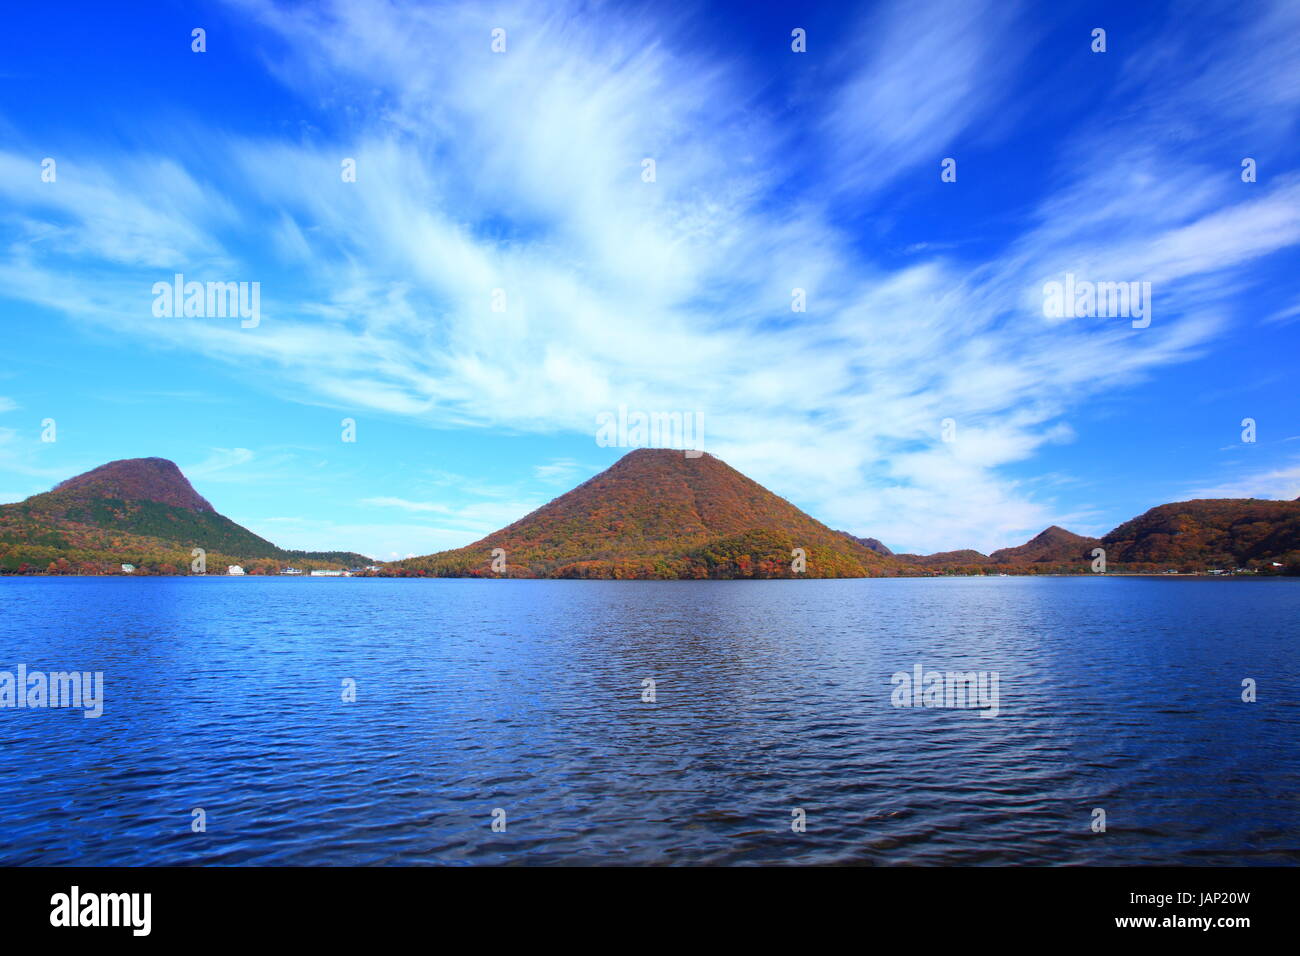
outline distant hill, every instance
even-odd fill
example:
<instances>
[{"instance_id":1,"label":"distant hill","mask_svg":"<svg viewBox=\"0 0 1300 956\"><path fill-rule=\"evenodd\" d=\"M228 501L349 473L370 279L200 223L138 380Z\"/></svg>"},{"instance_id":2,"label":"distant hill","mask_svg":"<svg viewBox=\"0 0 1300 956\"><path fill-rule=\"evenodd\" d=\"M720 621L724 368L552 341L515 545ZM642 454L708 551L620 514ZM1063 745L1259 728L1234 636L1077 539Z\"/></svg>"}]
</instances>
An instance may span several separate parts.
<instances>
[{"instance_id":1,"label":"distant hill","mask_svg":"<svg viewBox=\"0 0 1300 956\"><path fill-rule=\"evenodd\" d=\"M999 564L1050 563L1054 564L1069 563L1085 564L1091 562L1091 551L1101 544L1100 540L1075 534L1054 524L1023 545L994 551L989 557L990 563Z\"/></svg>"},{"instance_id":2,"label":"distant hill","mask_svg":"<svg viewBox=\"0 0 1300 956\"><path fill-rule=\"evenodd\" d=\"M1078 535L1053 525L1023 545L998 550L989 555L970 549L935 553L930 555L902 554L894 555L898 560L915 566L931 568L970 568L998 565L1004 570L1026 565L1080 565L1090 563L1090 550L1099 545L1099 540Z\"/></svg>"},{"instance_id":3,"label":"distant hill","mask_svg":"<svg viewBox=\"0 0 1300 956\"><path fill-rule=\"evenodd\" d=\"M642 578L857 577L899 573L897 564L845 535L831 529L711 455L688 458L679 450L637 449L626 455L610 468L516 522L467 547L392 563L385 572L442 576L493 576L491 551L504 549L507 575L523 577ZM806 572L792 572L792 549L805 549Z\"/></svg>"},{"instance_id":4,"label":"distant hill","mask_svg":"<svg viewBox=\"0 0 1300 956\"><path fill-rule=\"evenodd\" d=\"M1161 505L1119 526L1101 539L1077 535L1054 524L1023 545L1000 549L988 555L970 549L925 555L897 554L894 559L917 568L939 569L946 573L1062 573L1091 567L1093 549L1105 548L1108 569L1136 571L1166 570L1199 571L1214 568L1229 570L1241 567L1275 570L1274 563L1300 571L1300 502L1257 499L1213 499Z\"/></svg>"},{"instance_id":5,"label":"distant hill","mask_svg":"<svg viewBox=\"0 0 1300 956\"><path fill-rule=\"evenodd\" d=\"M1300 502L1259 499L1202 499L1161 505L1120 525L1101 539L1109 561L1176 566L1185 565L1230 568L1256 563L1277 561L1289 565L1300 564Z\"/></svg>"},{"instance_id":6,"label":"distant hill","mask_svg":"<svg viewBox=\"0 0 1300 956\"><path fill-rule=\"evenodd\" d=\"M1054 524L1023 545L1000 549L988 555L974 550L958 550L927 555L905 554L894 555L898 560L918 567L943 569L948 573L1029 573L1066 571L1090 565L1092 549L1100 545L1100 540L1075 534Z\"/></svg>"},{"instance_id":7,"label":"distant hill","mask_svg":"<svg viewBox=\"0 0 1300 956\"><path fill-rule=\"evenodd\" d=\"M839 533L863 546L883 556L892 556L894 553L878 539L872 538L861 538L844 531L840 531Z\"/></svg>"},{"instance_id":8,"label":"distant hill","mask_svg":"<svg viewBox=\"0 0 1300 956\"><path fill-rule=\"evenodd\" d=\"M990 562L989 556L974 550L965 549L924 555L905 553L893 555L898 561L913 565L924 567L935 567L967 565L982 565Z\"/></svg>"},{"instance_id":9,"label":"distant hill","mask_svg":"<svg viewBox=\"0 0 1300 956\"><path fill-rule=\"evenodd\" d=\"M348 552L304 552L283 550L219 513L199 495L173 462L157 457L114 461L62 482L52 490L0 508L0 571L11 572L24 568L87 573L114 573L125 563L135 564L141 572L188 573L192 548L203 548L211 571L224 571L226 564L299 562L305 566L352 566L372 563L365 556Z\"/></svg>"}]
</instances>

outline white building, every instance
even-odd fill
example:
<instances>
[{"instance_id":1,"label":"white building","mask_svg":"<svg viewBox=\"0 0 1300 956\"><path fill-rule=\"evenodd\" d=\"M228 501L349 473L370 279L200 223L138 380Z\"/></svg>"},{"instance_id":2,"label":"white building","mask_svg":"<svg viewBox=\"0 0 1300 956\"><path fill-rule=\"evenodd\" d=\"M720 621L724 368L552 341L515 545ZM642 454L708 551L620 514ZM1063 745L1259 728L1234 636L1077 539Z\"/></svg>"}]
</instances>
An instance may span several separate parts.
<instances>
[{"instance_id":1,"label":"white building","mask_svg":"<svg viewBox=\"0 0 1300 956\"><path fill-rule=\"evenodd\" d=\"M347 572L340 570L334 570L316 569L310 571L310 576L350 576Z\"/></svg>"},{"instance_id":2,"label":"white building","mask_svg":"<svg viewBox=\"0 0 1300 956\"><path fill-rule=\"evenodd\" d=\"M234 565L228 567L227 574L233 576L243 576L247 572L240 566Z\"/></svg>"},{"instance_id":3,"label":"white building","mask_svg":"<svg viewBox=\"0 0 1300 956\"><path fill-rule=\"evenodd\" d=\"M133 573L136 569L133 564L121 564L121 568L122 572L128 574Z\"/></svg>"}]
</instances>

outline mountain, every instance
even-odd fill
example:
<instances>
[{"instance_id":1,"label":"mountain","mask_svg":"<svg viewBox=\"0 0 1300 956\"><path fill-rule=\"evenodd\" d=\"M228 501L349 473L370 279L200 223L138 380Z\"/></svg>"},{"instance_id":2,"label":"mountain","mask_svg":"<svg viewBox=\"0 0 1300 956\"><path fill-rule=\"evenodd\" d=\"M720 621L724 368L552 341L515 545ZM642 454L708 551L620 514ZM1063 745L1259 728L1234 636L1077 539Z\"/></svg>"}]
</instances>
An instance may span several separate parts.
<instances>
[{"instance_id":1,"label":"mountain","mask_svg":"<svg viewBox=\"0 0 1300 956\"><path fill-rule=\"evenodd\" d=\"M49 492L38 494L19 503L0 506L0 571L15 571L23 567L101 573L119 571L121 563L133 563L143 572L158 570L171 574L190 569L193 548L203 548L213 572L229 564L298 562L333 566L371 563L367 557L347 552L300 552L283 550L219 513L199 495L174 463L157 457L114 461L62 482Z\"/></svg>"},{"instance_id":2,"label":"mountain","mask_svg":"<svg viewBox=\"0 0 1300 956\"><path fill-rule=\"evenodd\" d=\"M1262 499L1201 499L1157 506L1111 531L1101 540L1109 562L1201 567L1233 568L1276 561L1288 565L1300 564L1300 502Z\"/></svg>"},{"instance_id":3,"label":"mountain","mask_svg":"<svg viewBox=\"0 0 1300 956\"><path fill-rule=\"evenodd\" d=\"M878 539L872 538L861 538L844 531L838 533L883 556L892 556L894 553Z\"/></svg>"},{"instance_id":4,"label":"mountain","mask_svg":"<svg viewBox=\"0 0 1300 956\"><path fill-rule=\"evenodd\" d=\"M594 477L518 521L467 547L392 563L385 571L436 576L492 576L492 549L504 549L507 577L647 578L856 577L898 574L898 564L826 526L708 453L689 459L683 452L666 449L636 449ZM806 572L792 572L792 550L801 547L806 552Z\"/></svg>"},{"instance_id":5,"label":"mountain","mask_svg":"<svg viewBox=\"0 0 1300 956\"><path fill-rule=\"evenodd\" d=\"M1101 540L1077 535L1053 524L1024 545L994 551L989 557L990 563L1003 564L1051 563L1056 564L1087 564L1092 560L1090 552L1101 544Z\"/></svg>"}]
</instances>

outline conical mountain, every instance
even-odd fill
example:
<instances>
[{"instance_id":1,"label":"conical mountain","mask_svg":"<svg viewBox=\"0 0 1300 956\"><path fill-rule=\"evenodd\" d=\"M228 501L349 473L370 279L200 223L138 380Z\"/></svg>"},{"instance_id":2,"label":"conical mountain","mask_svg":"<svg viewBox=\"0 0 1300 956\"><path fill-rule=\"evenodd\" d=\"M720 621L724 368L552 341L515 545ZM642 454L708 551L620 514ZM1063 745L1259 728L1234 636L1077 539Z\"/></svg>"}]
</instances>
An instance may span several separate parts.
<instances>
[{"instance_id":1,"label":"conical mountain","mask_svg":"<svg viewBox=\"0 0 1300 956\"><path fill-rule=\"evenodd\" d=\"M710 454L688 457L680 450L638 449L627 454L610 468L516 522L467 547L395 563L390 569L439 576L494 576L492 550L503 549L507 575L525 577L664 578L797 577L860 577L895 573L896 564L820 522ZM804 549L806 570L795 572L793 549Z\"/></svg>"}]
</instances>

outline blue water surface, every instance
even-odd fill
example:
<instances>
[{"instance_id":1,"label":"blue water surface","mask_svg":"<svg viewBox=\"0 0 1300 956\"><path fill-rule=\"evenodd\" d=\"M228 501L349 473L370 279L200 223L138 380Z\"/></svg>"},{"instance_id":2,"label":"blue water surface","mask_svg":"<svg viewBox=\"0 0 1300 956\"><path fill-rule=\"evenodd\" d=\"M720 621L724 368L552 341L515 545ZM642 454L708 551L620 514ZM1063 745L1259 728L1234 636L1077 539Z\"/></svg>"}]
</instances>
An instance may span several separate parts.
<instances>
[{"instance_id":1,"label":"blue water surface","mask_svg":"<svg viewBox=\"0 0 1300 956\"><path fill-rule=\"evenodd\" d=\"M0 864L173 864L1294 864L1300 860L1300 579L1046 577L688 582L255 578L47 578L0 578L0 669L103 671L106 703L98 720L71 709L0 709ZM998 672L999 711L894 706L892 674L923 670ZM1256 681L1258 700L1242 702L1242 681ZM1105 811L1106 832L1094 832L1095 809ZM207 830L193 832L194 810L202 809ZM801 809L807 831L791 829Z\"/></svg>"}]
</instances>

